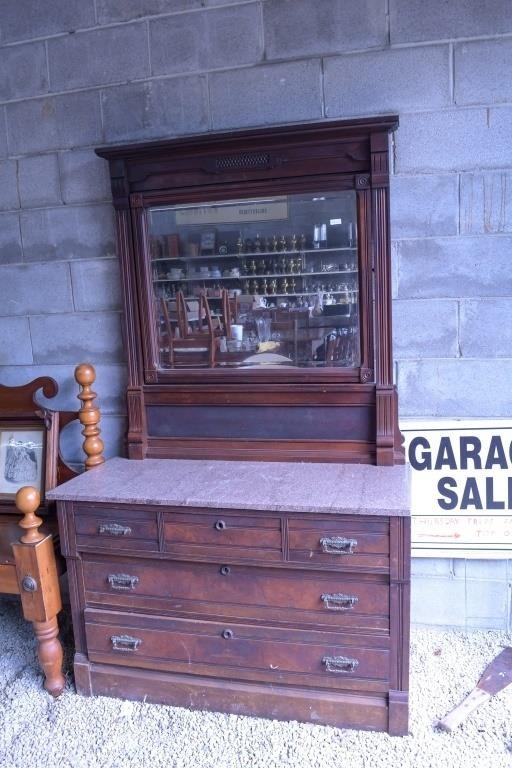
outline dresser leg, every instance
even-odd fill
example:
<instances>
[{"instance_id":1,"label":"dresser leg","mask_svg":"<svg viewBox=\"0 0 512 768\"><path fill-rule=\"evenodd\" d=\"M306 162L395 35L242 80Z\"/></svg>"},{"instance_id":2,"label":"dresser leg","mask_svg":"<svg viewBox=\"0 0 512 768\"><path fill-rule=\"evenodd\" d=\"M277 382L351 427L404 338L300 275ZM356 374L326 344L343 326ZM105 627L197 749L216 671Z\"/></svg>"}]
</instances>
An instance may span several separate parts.
<instances>
[{"instance_id":1,"label":"dresser leg","mask_svg":"<svg viewBox=\"0 0 512 768\"><path fill-rule=\"evenodd\" d=\"M61 694L65 686L65 679L62 673L63 653L62 646L58 637L59 629L56 615L48 620L42 622L34 621L33 625L38 645L37 653L41 667L45 676L44 688L55 698Z\"/></svg>"},{"instance_id":2,"label":"dresser leg","mask_svg":"<svg viewBox=\"0 0 512 768\"><path fill-rule=\"evenodd\" d=\"M391 736L402 736L408 734L408 691L391 690L389 693L389 716L388 731Z\"/></svg>"}]
</instances>

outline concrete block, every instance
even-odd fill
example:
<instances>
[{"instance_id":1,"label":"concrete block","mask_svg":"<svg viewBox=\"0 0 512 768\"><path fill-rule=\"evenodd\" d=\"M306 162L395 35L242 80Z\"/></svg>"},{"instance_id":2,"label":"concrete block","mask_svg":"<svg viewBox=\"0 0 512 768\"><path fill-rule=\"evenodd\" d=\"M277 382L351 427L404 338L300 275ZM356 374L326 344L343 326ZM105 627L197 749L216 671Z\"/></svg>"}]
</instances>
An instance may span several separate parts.
<instances>
[{"instance_id":1,"label":"concrete block","mask_svg":"<svg viewBox=\"0 0 512 768\"><path fill-rule=\"evenodd\" d=\"M50 91L62 91L94 85L102 85L117 82L126 82L144 77L149 74L149 57L146 25L141 23L79 33L69 36L55 38L48 41L48 55Z\"/></svg>"},{"instance_id":2,"label":"concrete block","mask_svg":"<svg viewBox=\"0 0 512 768\"><path fill-rule=\"evenodd\" d=\"M101 143L103 139L102 135L99 96L97 92L81 92L13 103L6 106L9 151L13 154L25 154Z\"/></svg>"},{"instance_id":3,"label":"concrete block","mask_svg":"<svg viewBox=\"0 0 512 768\"><path fill-rule=\"evenodd\" d=\"M16 263L22 261L22 254L20 228L19 218L18 214L0 214L0 265Z\"/></svg>"},{"instance_id":4,"label":"concrete block","mask_svg":"<svg viewBox=\"0 0 512 768\"><path fill-rule=\"evenodd\" d=\"M460 175L460 221L461 233L465 234L490 233L512 233L512 172L502 171L498 172L476 173L465 173Z\"/></svg>"},{"instance_id":5,"label":"concrete block","mask_svg":"<svg viewBox=\"0 0 512 768\"><path fill-rule=\"evenodd\" d=\"M455 46L454 55L454 100L456 104L483 104L487 105L512 101L512 38L467 42L461 43Z\"/></svg>"},{"instance_id":6,"label":"concrete block","mask_svg":"<svg viewBox=\"0 0 512 768\"><path fill-rule=\"evenodd\" d=\"M426 299L424 300L398 300L393 303L393 346L394 354L397 359L417 358L458 357L458 307L456 301L444 299Z\"/></svg>"},{"instance_id":7,"label":"concrete block","mask_svg":"<svg viewBox=\"0 0 512 768\"><path fill-rule=\"evenodd\" d=\"M59 204L61 200L58 159L56 154L47 154L43 155L20 158L18 162L18 183L21 206L25 208Z\"/></svg>"},{"instance_id":8,"label":"concrete block","mask_svg":"<svg viewBox=\"0 0 512 768\"><path fill-rule=\"evenodd\" d=\"M427 8L422 0L390 0L389 10L390 16L390 38L392 44L397 43L504 34L512 32L512 17L508 0L486 0L476 3L465 0L452 0L448 3L443 0L431 0Z\"/></svg>"},{"instance_id":9,"label":"concrete block","mask_svg":"<svg viewBox=\"0 0 512 768\"><path fill-rule=\"evenodd\" d=\"M454 578L454 561L449 558L426 558L419 557L412 558L411 567L412 580L422 577L434 577L450 579Z\"/></svg>"},{"instance_id":10,"label":"concrete block","mask_svg":"<svg viewBox=\"0 0 512 768\"><path fill-rule=\"evenodd\" d=\"M25 365L33 362L31 341L29 327L28 318L24 317L0 317L0 365ZM2 383L6 383L5 382L2 375Z\"/></svg>"},{"instance_id":11,"label":"concrete block","mask_svg":"<svg viewBox=\"0 0 512 768\"><path fill-rule=\"evenodd\" d=\"M512 236L467 236L466 237L438 238L419 240L403 240L399 244L400 269L398 294L400 298L512 296L512 273L510 269L510 255L512 248Z\"/></svg>"},{"instance_id":12,"label":"concrete block","mask_svg":"<svg viewBox=\"0 0 512 768\"><path fill-rule=\"evenodd\" d=\"M121 337L120 313L111 312L88 312L82 313L51 315L38 315L30 317L30 324L34 354L34 362L38 364L48 364L77 363L86 360L91 360L95 363L119 363L123 361L124 355Z\"/></svg>"},{"instance_id":13,"label":"concrete block","mask_svg":"<svg viewBox=\"0 0 512 768\"><path fill-rule=\"evenodd\" d=\"M108 163L103 159L95 155L93 150L71 150L59 154L60 172L60 179L63 201L68 204L73 203L88 202L110 200L111 196L110 180L108 170Z\"/></svg>"},{"instance_id":14,"label":"concrete block","mask_svg":"<svg viewBox=\"0 0 512 768\"><path fill-rule=\"evenodd\" d=\"M507 582L507 560L483 560L461 559L454 559L454 565L455 577L476 580L498 581Z\"/></svg>"},{"instance_id":15,"label":"concrete block","mask_svg":"<svg viewBox=\"0 0 512 768\"><path fill-rule=\"evenodd\" d=\"M3 158L7 156L8 147L7 146L7 138L6 123L5 108L1 106L0 111L0 158Z\"/></svg>"},{"instance_id":16,"label":"concrete block","mask_svg":"<svg viewBox=\"0 0 512 768\"><path fill-rule=\"evenodd\" d=\"M5 101L13 99L36 96L47 92L48 84L45 42L34 42L0 49L0 70L2 74L0 81L0 100Z\"/></svg>"},{"instance_id":17,"label":"concrete block","mask_svg":"<svg viewBox=\"0 0 512 768\"><path fill-rule=\"evenodd\" d=\"M460 303L460 348L462 357L477 357L481 358L512 357L512 298L501 298L493 299L487 298L469 301L465 300Z\"/></svg>"},{"instance_id":18,"label":"concrete block","mask_svg":"<svg viewBox=\"0 0 512 768\"><path fill-rule=\"evenodd\" d=\"M465 582L461 580L435 578L431 576L413 578L411 586L411 620L413 624L453 627L465 627L466 620L465 601Z\"/></svg>"},{"instance_id":19,"label":"concrete block","mask_svg":"<svg viewBox=\"0 0 512 768\"><path fill-rule=\"evenodd\" d=\"M446 107L451 104L449 78L449 45L385 50L327 58L324 63L324 81L326 112L328 117L411 111ZM415 72L415 77L411 79L410 72Z\"/></svg>"},{"instance_id":20,"label":"concrete block","mask_svg":"<svg viewBox=\"0 0 512 768\"><path fill-rule=\"evenodd\" d=\"M72 311L73 306L69 270L67 264L34 264L32 265L10 265L0 267L0 314L9 316L16 315L26 315L42 313L59 313Z\"/></svg>"},{"instance_id":21,"label":"concrete block","mask_svg":"<svg viewBox=\"0 0 512 768\"><path fill-rule=\"evenodd\" d=\"M385 46L387 42L385 3L376 3L371 0L308 0L268 0L263 5L263 10L266 56L267 60L334 54L346 51Z\"/></svg>"},{"instance_id":22,"label":"concrete block","mask_svg":"<svg viewBox=\"0 0 512 768\"><path fill-rule=\"evenodd\" d=\"M121 289L118 259L102 259L98 260L83 260L70 264L74 303L76 311L116 310L121 308Z\"/></svg>"},{"instance_id":23,"label":"concrete block","mask_svg":"<svg viewBox=\"0 0 512 768\"><path fill-rule=\"evenodd\" d=\"M321 74L320 60L313 60L263 66L209 75L210 87L212 122L214 129L233 128L313 119L322 117Z\"/></svg>"},{"instance_id":24,"label":"concrete block","mask_svg":"<svg viewBox=\"0 0 512 768\"><path fill-rule=\"evenodd\" d=\"M392 298L395 299L398 297L399 265L399 261L398 244L392 240L391 245L391 262Z\"/></svg>"},{"instance_id":25,"label":"concrete block","mask_svg":"<svg viewBox=\"0 0 512 768\"><path fill-rule=\"evenodd\" d=\"M19 208L19 202L17 184L17 166L16 161L10 160L0 161L0 210L5 211Z\"/></svg>"},{"instance_id":26,"label":"concrete block","mask_svg":"<svg viewBox=\"0 0 512 768\"><path fill-rule=\"evenodd\" d=\"M512 360L489 360L441 359L440 360L398 361L398 375L399 409L401 417L416 416L457 418L455 417L509 418L512 410L512 393L509 383L512 377Z\"/></svg>"},{"instance_id":27,"label":"concrete block","mask_svg":"<svg viewBox=\"0 0 512 768\"><path fill-rule=\"evenodd\" d=\"M10 386L23 384L40 376L50 376L58 382L58 392L55 398L48 399L38 392L37 401L53 410L69 410L74 411L79 409L80 403L77 398L79 388L74 378L74 370L77 365L90 359L86 358L62 365L18 365L14 364L3 366L1 374L2 382ZM96 380L93 387L97 395L96 401L102 414L124 413L125 407L126 370L123 365L111 364L95 364Z\"/></svg>"},{"instance_id":28,"label":"concrete block","mask_svg":"<svg viewBox=\"0 0 512 768\"><path fill-rule=\"evenodd\" d=\"M113 257L116 252L112 207L106 205L96 205L88 207L81 206L56 208L21 212L21 230L25 261L42 261L62 259Z\"/></svg>"},{"instance_id":29,"label":"concrete block","mask_svg":"<svg viewBox=\"0 0 512 768\"><path fill-rule=\"evenodd\" d=\"M204 0L97 0L98 23L105 24L121 21L126 21L143 17L148 16L198 9L204 7Z\"/></svg>"},{"instance_id":30,"label":"concrete block","mask_svg":"<svg viewBox=\"0 0 512 768\"><path fill-rule=\"evenodd\" d=\"M459 205L458 192L458 174L423 174L421 175L395 175L390 177L391 225L391 234L392 238L426 237L458 234Z\"/></svg>"},{"instance_id":31,"label":"concrete block","mask_svg":"<svg viewBox=\"0 0 512 768\"><path fill-rule=\"evenodd\" d=\"M38 0L16 0L16 2L10 2L2 3L2 21L0 35L0 39L2 43L24 40L64 32L72 32L78 29L95 25L94 0L53 0L42 7Z\"/></svg>"},{"instance_id":32,"label":"concrete block","mask_svg":"<svg viewBox=\"0 0 512 768\"><path fill-rule=\"evenodd\" d=\"M117 88L102 90L102 99L105 140L109 142L142 140L159 137L172 137L176 135L206 131L208 127L208 107L206 78L201 76L190 76L115 87Z\"/></svg>"},{"instance_id":33,"label":"concrete block","mask_svg":"<svg viewBox=\"0 0 512 768\"><path fill-rule=\"evenodd\" d=\"M468 580L466 583L466 607L468 623L475 619L500 619L505 623L507 618L508 592L507 584L505 580L499 581L490 581Z\"/></svg>"},{"instance_id":34,"label":"concrete block","mask_svg":"<svg viewBox=\"0 0 512 768\"><path fill-rule=\"evenodd\" d=\"M497 618L489 617L481 618L468 616L466 623L466 630L488 630L509 631L508 620L506 616Z\"/></svg>"},{"instance_id":35,"label":"concrete block","mask_svg":"<svg viewBox=\"0 0 512 768\"><path fill-rule=\"evenodd\" d=\"M253 0L202 0L203 6L208 7L215 7L229 5L240 5L244 3L250 3L255 1Z\"/></svg>"},{"instance_id":36,"label":"concrete block","mask_svg":"<svg viewBox=\"0 0 512 768\"><path fill-rule=\"evenodd\" d=\"M510 125L512 121L512 107L503 107L498 109L461 108L454 110L416 114L402 114L400 120L400 127L395 136L396 148L396 173L417 172L421 170L472 170L476 168L502 168L510 165Z\"/></svg>"},{"instance_id":37,"label":"concrete block","mask_svg":"<svg viewBox=\"0 0 512 768\"><path fill-rule=\"evenodd\" d=\"M151 65L153 74L171 74L247 65L261 62L263 55L263 42L261 26L261 15L259 5L253 3L222 8L202 13L181 14L156 20L150 23Z\"/></svg>"}]
</instances>

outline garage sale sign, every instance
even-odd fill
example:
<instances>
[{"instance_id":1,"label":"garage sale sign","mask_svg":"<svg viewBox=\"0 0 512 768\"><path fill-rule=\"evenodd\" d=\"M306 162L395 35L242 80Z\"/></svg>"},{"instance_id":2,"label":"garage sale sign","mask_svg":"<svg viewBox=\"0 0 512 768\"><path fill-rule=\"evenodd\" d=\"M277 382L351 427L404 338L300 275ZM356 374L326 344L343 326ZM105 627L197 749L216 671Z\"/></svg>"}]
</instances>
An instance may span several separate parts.
<instances>
[{"instance_id":1,"label":"garage sale sign","mask_svg":"<svg viewBox=\"0 0 512 768\"><path fill-rule=\"evenodd\" d=\"M420 421L403 420L400 425L405 439L406 458L411 467L412 556L440 557L512 558L512 420L418 420Z\"/></svg>"}]
</instances>

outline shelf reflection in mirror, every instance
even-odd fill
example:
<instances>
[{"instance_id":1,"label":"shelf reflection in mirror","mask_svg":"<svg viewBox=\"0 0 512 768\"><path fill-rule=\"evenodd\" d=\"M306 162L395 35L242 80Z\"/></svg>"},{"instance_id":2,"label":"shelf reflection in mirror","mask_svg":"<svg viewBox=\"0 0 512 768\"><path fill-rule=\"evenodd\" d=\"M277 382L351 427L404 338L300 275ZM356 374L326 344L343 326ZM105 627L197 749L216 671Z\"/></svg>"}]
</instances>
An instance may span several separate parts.
<instances>
[{"instance_id":1,"label":"shelf reflection in mirror","mask_svg":"<svg viewBox=\"0 0 512 768\"><path fill-rule=\"evenodd\" d=\"M198 367L198 349L202 343L207 352L203 358L207 367L357 367L360 362L359 287L356 198L354 191L308 194L304 193L270 198L155 207L149 210L149 245L160 368ZM188 356L186 338L191 343Z\"/></svg>"}]
</instances>

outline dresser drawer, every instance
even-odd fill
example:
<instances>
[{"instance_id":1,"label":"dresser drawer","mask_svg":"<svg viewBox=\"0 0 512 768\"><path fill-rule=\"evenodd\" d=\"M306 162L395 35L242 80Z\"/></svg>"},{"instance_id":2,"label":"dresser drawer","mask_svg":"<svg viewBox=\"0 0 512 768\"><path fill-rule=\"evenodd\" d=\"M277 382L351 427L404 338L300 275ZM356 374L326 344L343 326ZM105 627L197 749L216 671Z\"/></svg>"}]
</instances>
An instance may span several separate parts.
<instances>
[{"instance_id":1,"label":"dresser drawer","mask_svg":"<svg viewBox=\"0 0 512 768\"><path fill-rule=\"evenodd\" d=\"M165 562L138 559L106 558L85 554L82 561L86 605L108 605L138 611L166 612L176 614L215 618L226 617L293 625L305 625L335 629L345 627L352 631L366 629L387 633L389 629L389 586L375 577L355 579L330 572L324 572L205 563Z\"/></svg>"},{"instance_id":2,"label":"dresser drawer","mask_svg":"<svg viewBox=\"0 0 512 768\"><path fill-rule=\"evenodd\" d=\"M120 507L108 509L85 508L81 507L75 515L75 523L77 547L100 548L107 548L111 550L150 551L158 551L158 528L155 513Z\"/></svg>"},{"instance_id":3,"label":"dresser drawer","mask_svg":"<svg viewBox=\"0 0 512 768\"><path fill-rule=\"evenodd\" d=\"M201 512L172 512L164 514L165 551L178 555L203 556L211 557L213 553L216 559L225 555L238 559L249 560L280 561L282 558L280 518L263 515L238 515L220 509L211 513Z\"/></svg>"},{"instance_id":4,"label":"dresser drawer","mask_svg":"<svg viewBox=\"0 0 512 768\"><path fill-rule=\"evenodd\" d=\"M197 621L186 619L166 619L86 609L85 613L87 648L89 661L232 679L278 682L324 688L384 690L390 674L390 649L374 638L329 633L328 637L319 632L229 622Z\"/></svg>"},{"instance_id":5,"label":"dresser drawer","mask_svg":"<svg viewBox=\"0 0 512 768\"><path fill-rule=\"evenodd\" d=\"M320 564L324 567L370 569L387 572L389 568L389 524L387 518L380 520L365 520L360 518L328 519L298 518L290 517L288 536L289 560L293 562Z\"/></svg>"}]
</instances>

